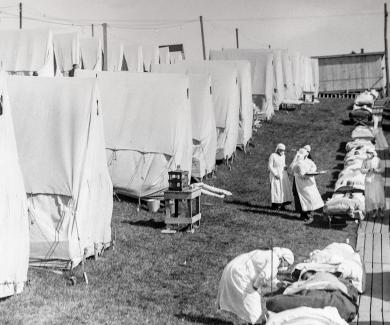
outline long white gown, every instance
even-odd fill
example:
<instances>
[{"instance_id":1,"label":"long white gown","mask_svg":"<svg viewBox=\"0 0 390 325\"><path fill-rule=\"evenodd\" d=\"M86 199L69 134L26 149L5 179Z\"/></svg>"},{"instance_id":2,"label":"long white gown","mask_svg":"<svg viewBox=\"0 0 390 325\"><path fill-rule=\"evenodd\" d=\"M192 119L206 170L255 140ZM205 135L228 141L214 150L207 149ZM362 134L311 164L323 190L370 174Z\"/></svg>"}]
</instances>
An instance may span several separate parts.
<instances>
[{"instance_id":1,"label":"long white gown","mask_svg":"<svg viewBox=\"0 0 390 325\"><path fill-rule=\"evenodd\" d=\"M261 250L255 250L248 253L242 254L238 256L228 263L225 268L222 275L219 286L217 300L217 308L234 313L239 317L247 322L254 324L258 322L262 314L261 299L261 294L252 287L259 276L261 276L266 280L271 280L276 287L277 280L276 277L278 270L279 262L279 256L270 250L265 251Z\"/></svg>"},{"instance_id":2,"label":"long white gown","mask_svg":"<svg viewBox=\"0 0 390 325\"><path fill-rule=\"evenodd\" d=\"M293 201L293 196L290 183L287 172L285 169L285 155L280 155L276 153L272 153L269 158L269 162L268 167L270 174L269 173L271 188L271 202L274 203L280 204ZM279 179L275 178L279 175Z\"/></svg>"},{"instance_id":3,"label":"long white gown","mask_svg":"<svg viewBox=\"0 0 390 325\"><path fill-rule=\"evenodd\" d=\"M300 160L293 168L294 175L298 194L303 211L313 211L321 208L325 205L323 201L316 185L315 176L306 176L307 173L316 172L317 168L314 162L311 159L307 158L306 159Z\"/></svg>"},{"instance_id":4,"label":"long white gown","mask_svg":"<svg viewBox=\"0 0 390 325\"><path fill-rule=\"evenodd\" d=\"M384 182L383 178L381 174L385 168L383 163L378 157L374 156L372 159L368 159L364 161L362 168L362 172L366 173L365 182L365 204L366 212L368 212L379 209L384 209L385 205Z\"/></svg>"}]
</instances>

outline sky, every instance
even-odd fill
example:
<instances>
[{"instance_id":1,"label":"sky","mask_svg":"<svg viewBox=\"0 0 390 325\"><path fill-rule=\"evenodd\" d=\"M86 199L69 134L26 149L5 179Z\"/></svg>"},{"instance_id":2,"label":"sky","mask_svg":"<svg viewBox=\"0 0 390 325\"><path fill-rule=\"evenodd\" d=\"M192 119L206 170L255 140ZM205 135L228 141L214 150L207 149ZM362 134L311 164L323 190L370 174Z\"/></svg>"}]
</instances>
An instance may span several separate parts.
<instances>
[{"instance_id":1,"label":"sky","mask_svg":"<svg viewBox=\"0 0 390 325\"><path fill-rule=\"evenodd\" d=\"M166 44L183 43L187 59L202 59L202 48L199 18L201 14L204 20L206 52L212 49L230 48L235 47L235 28L238 28L240 48L273 48L297 50L308 56L348 53L352 51L359 52L362 47L367 52L384 50L384 0L23 0L23 28L41 28L48 27L65 30L79 30L84 36L91 36L91 24L94 23L95 37L102 37L102 22L108 23L108 39L119 39L132 44ZM0 29L11 29L19 27L18 14L18 0L0 0ZM48 20L58 24L49 24ZM35 21L30 18L46 21Z\"/></svg>"}]
</instances>

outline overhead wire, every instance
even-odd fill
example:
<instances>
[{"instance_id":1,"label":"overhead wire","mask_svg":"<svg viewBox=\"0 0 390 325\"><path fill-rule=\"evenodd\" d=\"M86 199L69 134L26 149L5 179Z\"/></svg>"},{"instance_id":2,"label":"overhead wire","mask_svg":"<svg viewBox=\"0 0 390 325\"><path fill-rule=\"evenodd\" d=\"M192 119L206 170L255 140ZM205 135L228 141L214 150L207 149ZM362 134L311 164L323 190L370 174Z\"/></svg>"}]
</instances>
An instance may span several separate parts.
<instances>
[{"instance_id":1,"label":"overhead wire","mask_svg":"<svg viewBox=\"0 0 390 325\"><path fill-rule=\"evenodd\" d=\"M199 19L103 19L99 21L95 19L77 19L77 20L49 15L34 8L25 5L24 10L31 13L30 15L23 15L23 19L44 23L61 25L66 26L72 26L85 27L94 24L98 25L104 22L113 28L125 30L149 30L164 29L181 28L186 24L197 22ZM264 17L220 18L204 18L204 23L229 22L254 22L259 21L282 20L311 19L346 17L371 16L380 15L384 14L380 11L371 11L369 12L359 12L353 13L321 15L283 16ZM11 5L0 7L0 15L5 15L14 18L18 18L20 15L1 10L3 9L16 8L19 6Z\"/></svg>"}]
</instances>

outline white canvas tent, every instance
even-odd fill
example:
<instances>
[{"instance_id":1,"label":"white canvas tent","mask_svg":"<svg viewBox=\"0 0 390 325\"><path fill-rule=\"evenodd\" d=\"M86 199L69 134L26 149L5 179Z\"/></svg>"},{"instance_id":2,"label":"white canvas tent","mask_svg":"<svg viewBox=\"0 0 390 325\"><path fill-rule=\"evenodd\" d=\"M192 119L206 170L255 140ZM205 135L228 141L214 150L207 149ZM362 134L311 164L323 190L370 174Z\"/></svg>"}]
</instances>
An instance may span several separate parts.
<instances>
[{"instance_id":1,"label":"white canvas tent","mask_svg":"<svg viewBox=\"0 0 390 325\"><path fill-rule=\"evenodd\" d=\"M173 51L175 52L170 52L170 63L173 64L177 63L184 60L183 55L181 51Z\"/></svg>"},{"instance_id":2,"label":"white canvas tent","mask_svg":"<svg viewBox=\"0 0 390 325\"><path fill-rule=\"evenodd\" d=\"M275 88L273 103L274 106L274 110L279 110L279 106L283 101L285 97L285 86L283 80L283 72L282 51L280 50L274 50L273 53L274 59L273 64L274 62L274 76L275 80L274 85L274 90Z\"/></svg>"},{"instance_id":3,"label":"white canvas tent","mask_svg":"<svg viewBox=\"0 0 390 325\"><path fill-rule=\"evenodd\" d=\"M306 89L311 92L315 92L315 89L313 76L312 63L310 58L305 56L305 84L304 89L306 92Z\"/></svg>"},{"instance_id":4,"label":"white canvas tent","mask_svg":"<svg viewBox=\"0 0 390 325\"><path fill-rule=\"evenodd\" d=\"M74 66L80 67L80 47L79 34L76 32L54 32L53 35L53 39L55 59L58 70L62 73L67 73L74 68Z\"/></svg>"},{"instance_id":5,"label":"white canvas tent","mask_svg":"<svg viewBox=\"0 0 390 325\"><path fill-rule=\"evenodd\" d=\"M285 94L283 102L294 102L298 100L298 98L295 89L295 83L293 71L293 66L291 54L288 50L284 50L283 49L282 54L283 74L285 90Z\"/></svg>"},{"instance_id":6,"label":"white canvas tent","mask_svg":"<svg viewBox=\"0 0 390 325\"><path fill-rule=\"evenodd\" d=\"M1 248L0 253L1 264L0 271L0 298L6 297L18 293L22 292L24 285L27 280L27 275L29 255L29 226L27 208L27 199L24 187L22 174L20 168L9 101L5 83L5 76L1 72L0 79L0 148L1 152L0 159L0 245Z\"/></svg>"},{"instance_id":7,"label":"white canvas tent","mask_svg":"<svg viewBox=\"0 0 390 325\"><path fill-rule=\"evenodd\" d=\"M238 134L239 119L240 93L238 82L238 72L237 68L233 67L229 64L225 65L211 61L183 61L176 64L166 65L152 65L152 71L191 74L205 73L211 75L212 90L215 118L217 130L217 152L216 157L218 160L231 158L236 149Z\"/></svg>"},{"instance_id":8,"label":"white canvas tent","mask_svg":"<svg viewBox=\"0 0 390 325\"><path fill-rule=\"evenodd\" d=\"M311 61L308 57L301 55L301 73L300 75L301 79L302 91L305 92L314 92L313 82L312 67Z\"/></svg>"},{"instance_id":9,"label":"white canvas tent","mask_svg":"<svg viewBox=\"0 0 390 325\"><path fill-rule=\"evenodd\" d=\"M124 44L124 56L127 66L127 70L130 72L142 72L144 71L143 66L143 53L142 46L138 45Z\"/></svg>"},{"instance_id":10,"label":"white canvas tent","mask_svg":"<svg viewBox=\"0 0 390 325\"><path fill-rule=\"evenodd\" d=\"M238 72L238 80L240 91L240 104L239 123L239 127L237 145L245 147L252 136L253 120L253 114L252 91L251 70L251 66L249 61L243 60L215 60L212 64L221 64L221 66L231 66L236 68Z\"/></svg>"},{"instance_id":11,"label":"white canvas tent","mask_svg":"<svg viewBox=\"0 0 390 325\"><path fill-rule=\"evenodd\" d=\"M4 70L12 74L32 75L35 74L42 76L54 76L54 59L53 40L51 31L45 29L43 30L0 30L0 61Z\"/></svg>"},{"instance_id":12,"label":"white canvas tent","mask_svg":"<svg viewBox=\"0 0 390 325\"><path fill-rule=\"evenodd\" d=\"M297 99L301 99L302 97L302 89L303 91L302 79L301 75L302 71L301 65L302 63L301 56L299 52L294 51L291 56L292 60L292 64L293 78L295 86L295 95Z\"/></svg>"},{"instance_id":13,"label":"white canvas tent","mask_svg":"<svg viewBox=\"0 0 390 325\"><path fill-rule=\"evenodd\" d=\"M82 68L90 70L101 71L102 67L103 60L102 55L103 54L102 45L100 40L96 38L80 38L80 48L82 63Z\"/></svg>"},{"instance_id":14,"label":"white canvas tent","mask_svg":"<svg viewBox=\"0 0 390 325\"><path fill-rule=\"evenodd\" d=\"M159 50L158 46L152 45L144 45L142 46L143 56L143 61L144 69L147 73L151 71L151 66L154 64L158 64L159 62Z\"/></svg>"},{"instance_id":15,"label":"white canvas tent","mask_svg":"<svg viewBox=\"0 0 390 325\"><path fill-rule=\"evenodd\" d=\"M192 74L188 74L189 80L189 94L191 106L191 119L193 143L192 170L192 177L201 178L215 169L217 145L217 132L215 120L211 87L211 79L209 74ZM153 72L159 72L160 69L165 72L170 69L164 68L164 65L157 65L152 67Z\"/></svg>"},{"instance_id":16,"label":"white canvas tent","mask_svg":"<svg viewBox=\"0 0 390 325\"><path fill-rule=\"evenodd\" d=\"M160 47L159 50L159 63L164 64L170 64L170 56L169 47Z\"/></svg>"},{"instance_id":17,"label":"white canvas tent","mask_svg":"<svg viewBox=\"0 0 390 325\"><path fill-rule=\"evenodd\" d=\"M191 110L191 114L193 146L192 169L192 174L194 177L201 178L215 169L217 145L217 132L214 114L213 101L211 91L211 77L207 74L189 74L189 83Z\"/></svg>"},{"instance_id":18,"label":"white canvas tent","mask_svg":"<svg viewBox=\"0 0 390 325\"><path fill-rule=\"evenodd\" d=\"M312 58L311 61L312 67L313 81L313 85L315 97L316 98L318 97L319 87L319 65L318 58Z\"/></svg>"},{"instance_id":19,"label":"white canvas tent","mask_svg":"<svg viewBox=\"0 0 390 325\"><path fill-rule=\"evenodd\" d=\"M263 96L262 106L261 109L269 120L274 113L273 98L275 80L274 67L274 56L271 50L264 49L224 49L221 51L210 51L210 60L245 60L249 61L251 65L252 87L253 95Z\"/></svg>"},{"instance_id":20,"label":"white canvas tent","mask_svg":"<svg viewBox=\"0 0 390 325\"><path fill-rule=\"evenodd\" d=\"M111 240L112 186L107 167L104 145L103 117L100 105L95 79L8 77L9 91L21 168L28 198L29 214L31 220L30 229L30 261L31 265L69 268L76 266L81 260L110 245Z\"/></svg>"},{"instance_id":21,"label":"white canvas tent","mask_svg":"<svg viewBox=\"0 0 390 325\"><path fill-rule=\"evenodd\" d=\"M168 171L175 170L179 164L181 169L191 172L192 158L192 146L190 102L188 96L189 81L187 76L174 74L152 74L121 72L100 72L98 76L98 83L101 95L101 103L106 116L104 121L108 162L110 172L115 191L129 196L140 197L149 196L168 187Z\"/></svg>"}]
</instances>

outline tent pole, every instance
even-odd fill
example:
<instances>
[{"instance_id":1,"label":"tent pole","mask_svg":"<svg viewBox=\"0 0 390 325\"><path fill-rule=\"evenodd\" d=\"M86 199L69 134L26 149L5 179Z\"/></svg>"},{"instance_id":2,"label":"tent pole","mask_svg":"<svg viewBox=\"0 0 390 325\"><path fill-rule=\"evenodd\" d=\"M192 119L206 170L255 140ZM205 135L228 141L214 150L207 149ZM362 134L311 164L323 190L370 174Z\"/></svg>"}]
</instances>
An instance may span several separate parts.
<instances>
[{"instance_id":1,"label":"tent pole","mask_svg":"<svg viewBox=\"0 0 390 325\"><path fill-rule=\"evenodd\" d=\"M238 28L235 29L236 41L236 48L239 49L239 41Z\"/></svg>"},{"instance_id":2,"label":"tent pole","mask_svg":"<svg viewBox=\"0 0 390 325\"><path fill-rule=\"evenodd\" d=\"M199 17L200 21L201 34L202 42L203 58L203 60L206 60L206 56L205 43L204 31L203 20L203 16L201 16Z\"/></svg>"},{"instance_id":3,"label":"tent pole","mask_svg":"<svg viewBox=\"0 0 390 325\"><path fill-rule=\"evenodd\" d=\"M385 55L385 60L386 78L386 96L389 96L389 75L388 56L388 50L387 31L387 20L388 14L387 7L387 3L384 3L384 37Z\"/></svg>"},{"instance_id":4,"label":"tent pole","mask_svg":"<svg viewBox=\"0 0 390 325\"><path fill-rule=\"evenodd\" d=\"M103 71L107 71L108 65L108 59L107 61L108 55L107 38L107 23L103 23L102 25L103 29L103 48L104 54L103 67Z\"/></svg>"},{"instance_id":5,"label":"tent pole","mask_svg":"<svg viewBox=\"0 0 390 325\"><path fill-rule=\"evenodd\" d=\"M94 36L94 24L91 24L91 32L93 38Z\"/></svg>"},{"instance_id":6,"label":"tent pole","mask_svg":"<svg viewBox=\"0 0 390 325\"><path fill-rule=\"evenodd\" d=\"M22 2L19 2L19 29L22 29Z\"/></svg>"}]
</instances>

